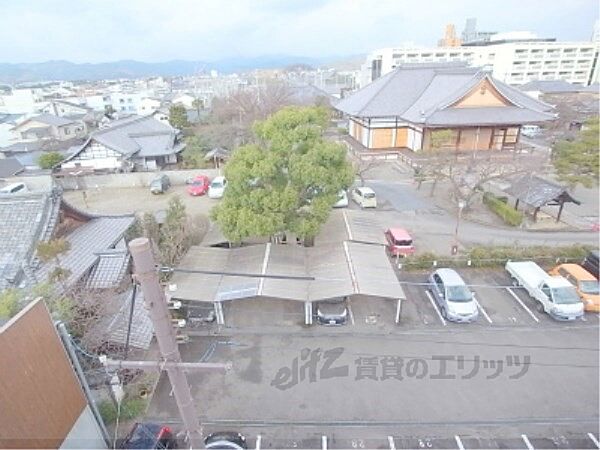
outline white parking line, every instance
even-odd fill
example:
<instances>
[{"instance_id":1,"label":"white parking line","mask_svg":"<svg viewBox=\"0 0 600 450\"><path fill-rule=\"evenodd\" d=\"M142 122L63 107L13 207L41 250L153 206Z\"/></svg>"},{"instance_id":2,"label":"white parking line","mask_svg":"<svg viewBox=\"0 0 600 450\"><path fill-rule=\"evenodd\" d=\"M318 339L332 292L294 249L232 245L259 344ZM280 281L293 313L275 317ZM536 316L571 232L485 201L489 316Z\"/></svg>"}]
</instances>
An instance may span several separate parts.
<instances>
[{"instance_id":1,"label":"white parking line","mask_svg":"<svg viewBox=\"0 0 600 450\"><path fill-rule=\"evenodd\" d=\"M535 450L533 446L531 444L528 438L525 434L522 434L521 436L524 442L527 447L528 450Z\"/></svg>"},{"instance_id":2,"label":"white parking line","mask_svg":"<svg viewBox=\"0 0 600 450\"><path fill-rule=\"evenodd\" d=\"M351 324L354 326L355 324L354 314L353 313L350 305L347 305L347 307L350 319Z\"/></svg>"},{"instance_id":3,"label":"white parking line","mask_svg":"<svg viewBox=\"0 0 600 450\"><path fill-rule=\"evenodd\" d=\"M259 433L256 438L256 450L261 450L261 445L262 437Z\"/></svg>"},{"instance_id":4,"label":"white parking line","mask_svg":"<svg viewBox=\"0 0 600 450\"><path fill-rule=\"evenodd\" d=\"M459 450L465 450L465 449L459 436L457 435L455 435L455 440Z\"/></svg>"},{"instance_id":5,"label":"white parking line","mask_svg":"<svg viewBox=\"0 0 600 450\"><path fill-rule=\"evenodd\" d=\"M443 325L446 326L446 322L444 318L441 314L432 296L428 290L425 290L425 292L431 303L436 312L440 319Z\"/></svg>"},{"instance_id":6,"label":"white parking line","mask_svg":"<svg viewBox=\"0 0 600 450\"><path fill-rule=\"evenodd\" d=\"M525 310L535 321L539 323L539 320L534 314L522 301L512 290L511 288L506 288L506 289L509 293Z\"/></svg>"},{"instance_id":7,"label":"white parking line","mask_svg":"<svg viewBox=\"0 0 600 450\"><path fill-rule=\"evenodd\" d=\"M328 446L327 440L327 436L323 435L322 436L321 442L322 450L327 450Z\"/></svg>"},{"instance_id":8,"label":"white parking line","mask_svg":"<svg viewBox=\"0 0 600 450\"><path fill-rule=\"evenodd\" d=\"M596 447L600 449L600 443L593 433L587 433L587 436L593 441L596 446Z\"/></svg>"},{"instance_id":9,"label":"white parking line","mask_svg":"<svg viewBox=\"0 0 600 450\"><path fill-rule=\"evenodd\" d=\"M388 441L390 450L396 450L395 443L393 436L388 436Z\"/></svg>"},{"instance_id":10,"label":"white parking line","mask_svg":"<svg viewBox=\"0 0 600 450\"><path fill-rule=\"evenodd\" d=\"M491 319L485 310L481 305L475 296L473 294L473 298L478 308L484 316L489 323L491 324L493 323Z\"/></svg>"}]
</instances>

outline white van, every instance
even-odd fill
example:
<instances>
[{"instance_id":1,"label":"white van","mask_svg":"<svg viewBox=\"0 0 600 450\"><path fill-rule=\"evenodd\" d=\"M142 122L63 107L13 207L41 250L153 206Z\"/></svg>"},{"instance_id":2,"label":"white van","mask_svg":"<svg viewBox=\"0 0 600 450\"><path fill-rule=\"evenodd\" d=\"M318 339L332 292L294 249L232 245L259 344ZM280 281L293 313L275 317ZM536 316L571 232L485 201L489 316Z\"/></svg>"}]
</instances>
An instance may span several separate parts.
<instances>
[{"instance_id":1,"label":"white van","mask_svg":"<svg viewBox=\"0 0 600 450\"><path fill-rule=\"evenodd\" d=\"M12 183L0 189L0 194L8 194L23 193L28 192L28 190L25 184L23 183Z\"/></svg>"},{"instance_id":2,"label":"white van","mask_svg":"<svg viewBox=\"0 0 600 450\"><path fill-rule=\"evenodd\" d=\"M352 198L354 202L358 204L362 208L377 208L377 202L375 192L371 188L367 187L358 187L352 190Z\"/></svg>"}]
</instances>

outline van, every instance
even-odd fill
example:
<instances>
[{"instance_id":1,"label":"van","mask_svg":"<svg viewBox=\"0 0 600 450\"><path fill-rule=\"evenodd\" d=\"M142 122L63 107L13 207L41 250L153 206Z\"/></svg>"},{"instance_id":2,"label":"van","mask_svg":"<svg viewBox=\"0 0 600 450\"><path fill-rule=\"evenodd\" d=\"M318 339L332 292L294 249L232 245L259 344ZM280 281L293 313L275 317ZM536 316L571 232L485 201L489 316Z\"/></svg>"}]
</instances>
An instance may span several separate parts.
<instances>
[{"instance_id":1,"label":"van","mask_svg":"<svg viewBox=\"0 0 600 450\"><path fill-rule=\"evenodd\" d=\"M352 190L352 197L353 201L357 203L361 208L377 208L377 202L375 192L371 188L367 187L358 187Z\"/></svg>"},{"instance_id":2,"label":"van","mask_svg":"<svg viewBox=\"0 0 600 450\"><path fill-rule=\"evenodd\" d=\"M590 251L583 260L581 264L582 267L598 279L599 277L599 251Z\"/></svg>"},{"instance_id":3,"label":"van","mask_svg":"<svg viewBox=\"0 0 600 450\"><path fill-rule=\"evenodd\" d=\"M386 247L387 250L390 255L396 257L402 257L413 254L415 251L412 238L408 232L402 228L390 228L385 231Z\"/></svg>"},{"instance_id":4,"label":"van","mask_svg":"<svg viewBox=\"0 0 600 450\"><path fill-rule=\"evenodd\" d=\"M14 183L6 186L0 189L0 194L7 194L24 193L29 191L24 183Z\"/></svg>"},{"instance_id":5,"label":"van","mask_svg":"<svg viewBox=\"0 0 600 450\"><path fill-rule=\"evenodd\" d=\"M168 175L162 174L152 180L150 186L150 190L152 194L163 194L168 190L171 185Z\"/></svg>"},{"instance_id":6,"label":"van","mask_svg":"<svg viewBox=\"0 0 600 450\"><path fill-rule=\"evenodd\" d=\"M548 272L552 275L557 275L561 276L571 283L576 289L584 305L585 311L600 312L600 286L599 282L593 275L577 264L560 264Z\"/></svg>"}]
</instances>

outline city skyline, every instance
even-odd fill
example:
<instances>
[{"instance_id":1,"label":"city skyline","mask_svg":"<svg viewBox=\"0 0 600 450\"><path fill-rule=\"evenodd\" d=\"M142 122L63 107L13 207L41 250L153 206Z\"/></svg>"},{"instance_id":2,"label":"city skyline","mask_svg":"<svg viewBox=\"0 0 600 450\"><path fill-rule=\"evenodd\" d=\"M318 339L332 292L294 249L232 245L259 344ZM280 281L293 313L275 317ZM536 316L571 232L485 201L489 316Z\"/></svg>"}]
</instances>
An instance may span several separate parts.
<instances>
[{"instance_id":1,"label":"city skyline","mask_svg":"<svg viewBox=\"0 0 600 450\"><path fill-rule=\"evenodd\" d=\"M227 9L219 2L136 0L121 2L110 0L102 3L56 0L50 2L6 3L0 18L0 63L30 63L54 60L65 60L77 63L96 63L121 60L156 62L177 59L211 61L227 58L279 55L319 58L365 54L376 48L395 46L408 42L418 46L434 46L442 36L446 23L454 23L459 36L468 17L476 17L479 30L499 31L530 30L542 37L554 37L560 40L589 40L598 14L597 2L580 0L566 2L522 1L517 0L481 2L470 0L463 0L459 6L440 1L430 1L425 9L418 1L319 0L284 2L269 0L256 5L240 0L229 1Z\"/></svg>"}]
</instances>

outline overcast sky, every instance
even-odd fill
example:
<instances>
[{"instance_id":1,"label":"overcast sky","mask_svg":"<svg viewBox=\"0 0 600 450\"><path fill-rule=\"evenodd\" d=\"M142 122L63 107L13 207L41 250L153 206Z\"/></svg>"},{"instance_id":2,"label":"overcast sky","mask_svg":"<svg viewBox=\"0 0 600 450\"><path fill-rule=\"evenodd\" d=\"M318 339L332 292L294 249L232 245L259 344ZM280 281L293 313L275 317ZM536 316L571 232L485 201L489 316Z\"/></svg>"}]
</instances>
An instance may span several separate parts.
<instances>
[{"instance_id":1,"label":"overcast sky","mask_svg":"<svg viewBox=\"0 0 600 450\"><path fill-rule=\"evenodd\" d=\"M478 17L478 29L498 31L530 30L543 37L555 37L561 40L589 40L598 14L598 0L288 0L0 0L0 62L37 62L60 59L76 62L100 62L127 59L146 61L162 61L177 59L210 61L223 58L282 54L313 57L361 54L377 48L393 46L406 42L422 45L435 45L447 22L454 23L459 34L467 17Z\"/></svg>"}]
</instances>

